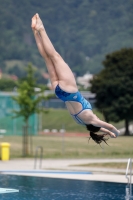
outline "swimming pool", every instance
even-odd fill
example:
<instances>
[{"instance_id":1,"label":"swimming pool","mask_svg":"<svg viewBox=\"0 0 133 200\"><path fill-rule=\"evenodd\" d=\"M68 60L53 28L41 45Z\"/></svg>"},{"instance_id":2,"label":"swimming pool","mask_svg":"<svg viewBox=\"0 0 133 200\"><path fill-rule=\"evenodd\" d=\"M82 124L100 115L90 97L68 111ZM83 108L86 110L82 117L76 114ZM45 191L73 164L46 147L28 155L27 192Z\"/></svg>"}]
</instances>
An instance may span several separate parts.
<instances>
[{"instance_id":1,"label":"swimming pool","mask_svg":"<svg viewBox=\"0 0 133 200\"><path fill-rule=\"evenodd\" d=\"M120 183L116 183L102 182L94 181L74 180L64 179L50 178L25 176L5 175L0 175L0 187L5 188L10 188L19 189L19 193L4 194L0 194L0 199L3 200L124 200L125 198L125 188L126 184Z\"/></svg>"}]
</instances>

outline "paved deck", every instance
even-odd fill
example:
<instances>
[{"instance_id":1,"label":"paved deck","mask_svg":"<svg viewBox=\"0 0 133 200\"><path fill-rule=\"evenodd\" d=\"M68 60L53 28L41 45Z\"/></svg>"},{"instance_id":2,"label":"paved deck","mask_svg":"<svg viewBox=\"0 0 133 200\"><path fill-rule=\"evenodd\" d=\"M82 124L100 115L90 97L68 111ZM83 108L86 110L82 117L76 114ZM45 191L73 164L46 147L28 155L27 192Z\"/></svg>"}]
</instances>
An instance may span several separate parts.
<instances>
[{"instance_id":1,"label":"paved deck","mask_svg":"<svg viewBox=\"0 0 133 200\"><path fill-rule=\"evenodd\" d=\"M30 176L48 177L55 178L64 178L71 179L86 180L105 181L110 182L114 182L127 183L127 179L125 177L125 173L126 169L120 169L102 168L86 167L72 166L75 165L93 163L114 162L122 162L127 163L127 159L44 159L42 162L42 168L40 171L39 166L39 160L38 160L36 169L34 169L34 159L12 159L14 160L4 161L0 161L0 173L3 174L12 174ZM87 173L92 171L92 174Z\"/></svg>"}]
</instances>

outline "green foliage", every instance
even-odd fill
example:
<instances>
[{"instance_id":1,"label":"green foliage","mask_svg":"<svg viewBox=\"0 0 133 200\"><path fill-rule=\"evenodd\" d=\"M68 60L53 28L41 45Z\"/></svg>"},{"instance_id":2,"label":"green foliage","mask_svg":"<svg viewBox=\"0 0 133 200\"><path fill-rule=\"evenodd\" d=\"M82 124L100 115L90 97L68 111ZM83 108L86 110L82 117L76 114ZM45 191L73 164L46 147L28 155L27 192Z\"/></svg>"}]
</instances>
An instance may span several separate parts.
<instances>
[{"instance_id":1,"label":"green foliage","mask_svg":"<svg viewBox=\"0 0 133 200\"><path fill-rule=\"evenodd\" d=\"M21 79L18 84L18 96L13 97L13 98L17 103L19 106L19 110L16 111L15 109L14 113L17 115L14 117L18 117L22 116L24 120L25 124L23 132L23 156L27 156L29 155L28 146L28 137L29 119L32 114L41 112L43 110L39 107L39 103L44 99L43 91L44 93L44 88L38 86L36 82L36 80L34 76L34 70L30 63L27 68L27 76ZM39 88L38 92L36 92L35 88Z\"/></svg>"},{"instance_id":2,"label":"green foliage","mask_svg":"<svg viewBox=\"0 0 133 200\"><path fill-rule=\"evenodd\" d=\"M0 91L13 91L16 86L17 86L17 82L11 79L7 78L3 78L1 79L0 80Z\"/></svg>"},{"instance_id":3,"label":"green foliage","mask_svg":"<svg viewBox=\"0 0 133 200\"><path fill-rule=\"evenodd\" d=\"M1 69L7 72L4 66L4 61L19 60L26 62L32 62L40 69L46 69L44 62L38 52L34 38L32 33L30 24L32 16L37 12L39 13L43 21L49 36L58 52L62 55L66 62L69 64L73 71L80 75L84 74L87 70L93 73L99 72L102 68L101 62L105 54L125 47L133 47L133 20L131 20L133 17L132 7L133 5L132 1L116 0L109 1L105 0L94 0L96 1L88 0L70 0L72 1L64 0L54 0L45 1L25 0L21 1L15 0L0 0L0 7L1 37L0 47L1 51L0 58ZM21 74L16 66L14 69L14 74L19 73L19 77ZM86 56L90 58L88 62Z\"/></svg>"},{"instance_id":4,"label":"green foliage","mask_svg":"<svg viewBox=\"0 0 133 200\"><path fill-rule=\"evenodd\" d=\"M16 111L15 111L17 118L18 116L22 116L24 117L24 121L27 122L29 118L32 114L37 113L43 110L39 108L39 104L44 98L43 93L44 89L42 87L38 86L39 88L39 92L36 92L35 89L37 87L36 80L34 77L34 71L30 63L27 68L27 76L19 81L18 86L18 96L12 98L16 101L20 108L20 110Z\"/></svg>"},{"instance_id":5,"label":"green foliage","mask_svg":"<svg viewBox=\"0 0 133 200\"><path fill-rule=\"evenodd\" d=\"M96 76L92 82L92 84L91 91L97 94L96 95L97 100L96 105L99 110L104 112L105 117L107 121L112 121L117 122L121 120L126 120L128 121L133 120L133 111L132 113L133 107L133 58L133 50L132 48L126 49L128 48L124 48L119 51L114 52L111 54L106 55L106 59L102 62L105 68Z\"/></svg>"}]
</instances>

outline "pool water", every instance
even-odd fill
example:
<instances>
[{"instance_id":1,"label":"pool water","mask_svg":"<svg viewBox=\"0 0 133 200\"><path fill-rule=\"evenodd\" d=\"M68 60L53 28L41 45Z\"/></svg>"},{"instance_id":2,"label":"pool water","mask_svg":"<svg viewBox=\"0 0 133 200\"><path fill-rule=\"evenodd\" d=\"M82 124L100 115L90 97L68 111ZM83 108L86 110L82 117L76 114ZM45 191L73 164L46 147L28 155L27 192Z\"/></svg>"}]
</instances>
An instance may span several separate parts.
<instances>
[{"instance_id":1,"label":"pool water","mask_svg":"<svg viewBox=\"0 0 133 200\"><path fill-rule=\"evenodd\" d=\"M125 198L125 190L126 184L116 183L101 182L95 181L73 180L65 179L50 178L38 177L23 176L5 175L0 175L0 187L3 188L10 188L19 189L19 193L1 194L0 195L0 200L124 200Z\"/></svg>"}]
</instances>

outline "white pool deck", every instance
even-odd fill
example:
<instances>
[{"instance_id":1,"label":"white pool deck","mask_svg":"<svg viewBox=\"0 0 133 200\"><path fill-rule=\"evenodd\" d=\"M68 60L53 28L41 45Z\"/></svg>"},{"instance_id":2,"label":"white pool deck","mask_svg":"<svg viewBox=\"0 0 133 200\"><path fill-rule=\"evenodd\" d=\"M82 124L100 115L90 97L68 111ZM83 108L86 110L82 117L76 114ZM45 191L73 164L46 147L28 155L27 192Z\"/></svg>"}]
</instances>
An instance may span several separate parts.
<instances>
[{"instance_id":1,"label":"white pool deck","mask_svg":"<svg viewBox=\"0 0 133 200\"><path fill-rule=\"evenodd\" d=\"M4 161L0 161L0 174L8 174L30 176L46 177L55 178L60 178L73 179L84 180L101 181L110 182L127 183L127 180L125 176L126 169L116 169L106 168L88 167L72 166L74 165L78 165L92 163L114 162L123 162L127 164L128 159L43 159L42 162L42 167L40 171L39 166L39 160L37 160L37 166L35 170L34 167L34 159L12 159L14 160ZM90 174L86 172L91 172L91 174Z\"/></svg>"}]
</instances>

